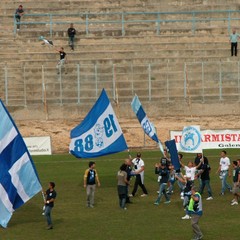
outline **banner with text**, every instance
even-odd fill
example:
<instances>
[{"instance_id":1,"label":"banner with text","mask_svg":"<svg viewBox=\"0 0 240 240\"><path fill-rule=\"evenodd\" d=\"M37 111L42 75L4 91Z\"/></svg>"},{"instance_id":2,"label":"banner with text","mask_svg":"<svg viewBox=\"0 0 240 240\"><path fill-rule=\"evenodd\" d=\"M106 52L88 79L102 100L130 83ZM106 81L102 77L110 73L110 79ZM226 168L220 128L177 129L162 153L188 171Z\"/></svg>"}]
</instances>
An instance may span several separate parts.
<instances>
[{"instance_id":1,"label":"banner with text","mask_svg":"<svg viewBox=\"0 0 240 240\"><path fill-rule=\"evenodd\" d=\"M51 140L50 136L43 136L41 137L27 137L23 138L26 145L30 154L33 155L51 155L52 153L51 144Z\"/></svg>"},{"instance_id":2,"label":"banner with text","mask_svg":"<svg viewBox=\"0 0 240 240\"><path fill-rule=\"evenodd\" d=\"M233 148L240 148L240 130L201 130L202 149L214 149ZM176 143L177 149L180 149L180 144L182 136L182 131L170 131L170 137L171 139L175 139Z\"/></svg>"}]
</instances>

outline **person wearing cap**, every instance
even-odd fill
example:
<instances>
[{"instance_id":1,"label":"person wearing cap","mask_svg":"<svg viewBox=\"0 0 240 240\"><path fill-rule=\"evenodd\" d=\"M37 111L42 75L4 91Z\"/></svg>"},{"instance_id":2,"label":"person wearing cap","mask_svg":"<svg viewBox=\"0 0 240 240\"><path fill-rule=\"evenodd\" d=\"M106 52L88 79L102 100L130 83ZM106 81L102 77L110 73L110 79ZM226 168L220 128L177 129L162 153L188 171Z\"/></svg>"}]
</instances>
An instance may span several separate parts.
<instances>
[{"instance_id":1,"label":"person wearing cap","mask_svg":"<svg viewBox=\"0 0 240 240\"><path fill-rule=\"evenodd\" d=\"M18 5L20 6L16 9L15 14L15 19L17 23L20 23L21 18L24 14L23 6L22 5ZM17 24L17 30L20 30L20 24Z\"/></svg>"},{"instance_id":2,"label":"person wearing cap","mask_svg":"<svg viewBox=\"0 0 240 240\"><path fill-rule=\"evenodd\" d=\"M144 193L140 196L143 197L144 197L148 195L147 189L146 188L144 184L144 173L145 167L144 162L141 158L141 153L137 153L136 159L135 157L132 161L132 162L135 171L134 172L136 178L135 179L134 187L132 192L133 193L128 196L135 196L136 193L138 189L138 186L140 186L143 192Z\"/></svg>"},{"instance_id":3,"label":"person wearing cap","mask_svg":"<svg viewBox=\"0 0 240 240\"><path fill-rule=\"evenodd\" d=\"M84 177L84 188L86 188L87 198L87 207L93 208L94 206L94 198L96 186L96 182L100 187L100 183L97 172L95 168L95 162L91 161L89 163L89 168L85 170Z\"/></svg>"},{"instance_id":4,"label":"person wearing cap","mask_svg":"<svg viewBox=\"0 0 240 240\"><path fill-rule=\"evenodd\" d=\"M202 203L202 199L200 194L201 193L197 192L197 188L194 185L191 190L192 193L190 201L188 207L188 213L191 217L191 224L194 236L193 240L199 240L203 238L203 234L198 224L201 217L203 213Z\"/></svg>"}]
</instances>

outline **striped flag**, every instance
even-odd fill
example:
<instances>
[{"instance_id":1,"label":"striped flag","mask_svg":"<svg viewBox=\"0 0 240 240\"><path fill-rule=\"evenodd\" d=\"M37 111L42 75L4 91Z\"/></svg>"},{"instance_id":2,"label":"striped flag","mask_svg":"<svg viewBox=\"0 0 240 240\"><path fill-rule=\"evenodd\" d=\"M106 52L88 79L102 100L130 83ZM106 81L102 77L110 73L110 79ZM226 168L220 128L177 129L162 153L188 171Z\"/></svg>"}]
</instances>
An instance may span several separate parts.
<instances>
[{"instance_id":1,"label":"striped flag","mask_svg":"<svg viewBox=\"0 0 240 240\"><path fill-rule=\"evenodd\" d=\"M136 94L133 98L131 105L131 106L139 121L145 133L153 140L159 144L159 147L162 153L164 154L163 146L162 145L157 136L154 125L151 123L147 116L145 112L137 95Z\"/></svg>"},{"instance_id":2,"label":"striped flag","mask_svg":"<svg viewBox=\"0 0 240 240\"><path fill-rule=\"evenodd\" d=\"M9 221L14 211L21 206L35 195L42 189L37 173L30 155L25 144L23 139L10 115L0 99L0 225L5 228L6 228Z\"/></svg>"},{"instance_id":3,"label":"striped flag","mask_svg":"<svg viewBox=\"0 0 240 240\"><path fill-rule=\"evenodd\" d=\"M49 45L53 46L53 42L50 40L48 40L42 36L41 37L40 35L39 40L42 40L43 41L42 45L46 44Z\"/></svg>"},{"instance_id":4,"label":"striped flag","mask_svg":"<svg viewBox=\"0 0 240 240\"><path fill-rule=\"evenodd\" d=\"M128 149L126 142L124 138L123 133L119 124L108 97L104 89L95 104L82 122L77 126L71 130L70 134L71 140L69 148L70 148L70 153L79 158L92 158L114 153L120 152Z\"/></svg>"}]
</instances>

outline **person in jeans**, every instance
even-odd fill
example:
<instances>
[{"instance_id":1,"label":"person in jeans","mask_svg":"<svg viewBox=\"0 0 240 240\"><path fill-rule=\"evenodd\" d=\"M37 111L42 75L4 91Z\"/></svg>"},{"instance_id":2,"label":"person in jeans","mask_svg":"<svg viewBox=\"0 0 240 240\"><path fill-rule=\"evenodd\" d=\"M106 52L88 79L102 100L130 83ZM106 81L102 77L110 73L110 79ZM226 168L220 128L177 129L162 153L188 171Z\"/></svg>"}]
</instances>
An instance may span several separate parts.
<instances>
[{"instance_id":1,"label":"person in jeans","mask_svg":"<svg viewBox=\"0 0 240 240\"><path fill-rule=\"evenodd\" d=\"M235 29L234 28L231 35L230 33L230 38L229 40L231 44L231 56L235 55L236 57L237 55L237 51L238 39L240 36L239 34L237 34Z\"/></svg>"},{"instance_id":2,"label":"person in jeans","mask_svg":"<svg viewBox=\"0 0 240 240\"><path fill-rule=\"evenodd\" d=\"M18 5L20 6L16 9L15 14L15 19L17 23L20 23L21 18L24 14L23 6L22 5ZM17 24L17 30L20 30L20 24Z\"/></svg>"},{"instance_id":3,"label":"person in jeans","mask_svg":"<svg viewBox=\"0 0 240 240\"><path fill-rule=\"evenodd\" d=\"M225 193L226 188L230 190L231 190L231 188L230 184L227 183L227 179L228 175L230 178L231 174L229 170L230 163L230 159L227 157L227 153L224 149L221 153L221 156L218 170L217 171L219 174L221 181L222 186L220 195L224 195Z\"/></svg>"},{"instance_id":4,"label":"person in jeans","mask_svg":"<svg viewBox=\"0 0 240 240\"><path fill-rule=\"evenodd\" d=\"M64 48L62 47L58 50L55 51L59 52L60 60L58 62L57 67L56 65L58 75L63 70L64 70L66 74L65 66L66 60L67 56L66 58L66 53L64 52Z\"/></svg>"},{"instance_id":5,"label":"person in jeans","mask_svg":"<svg viewBox=\"0 0 240 240\"><path fill-rule=\"evenodd\" d=\"M89 163L89 168L85 170L84 177L84 188L86 188L87 198L87 207L93 208L94 206L94 198L96 186L96 181L99 187L100 185L100 183L97 172L95 168L95 162L91 161Z\"/></svg>"},{"instance_id":6,"label":"person in jeans","mask_svg":"<svg viewBox=\"0 0 240 240\"><path fill-rule=\"evenodd\" d=\"M46 218L47 222L47 230L53 229L51 214L52 209L54 206L54 202L57 195L56 191L54 190L55 186L55 183L53 182L49 182L49 188L46 190L45 195L45 207L44 214Z\"/></svg>"},{"instance_id":7,"label":"person in jeans","mask_svg":"<svg viewBox=\"0 0 240 240\"><path fill-rule=\"evenodd\" d=\"M67 30L68 33L69 41L69 45L73 51L74 49L74 40L76 32L75 28L73 27L73 23L71 23L69 29L68 27L68 32Z\"/></svg>"},{"instance_id":8,"label":"person in jeans","mask_svg":"<svg viewBox=\"0 0 240 240\"><path fill-rule=\"evenodd\" d=\"M197 175L201 180L200 190L199 192L202 196L205 185L207 188L208 194L208 198L205 200L211 200L213 199L211 186L210 185L210 174L211 168L208 162L208 159L204 157L203 160L202 165L201 165Z\"/></svg>"},{"instance_id":9,"label":"person in jeans","mask_svg":"<svg viewBox=\"0 0 240 240\"><path fill-rule=\"evenodd\" d=\"M159 205L161 200L162 195L164 195L166 200L165 203L170 203L170 198L168 194L166 192L166 188L169 178L169 170L166 165L167 164L158 164L158 162L155 166L155 174L158 174L159 176L160 181L159 192L158 197L154 203L155 205Z\"/></svg>"},{"instance_id":10,"label":"person in jeans","mask_svg":"<svg viewBox=\"0 0 240 240\"><path fill-rule=\"evenodd\" d=\"M127 168L128 166L126 164L122 164L120 167L120 169L117 174L117 187L119 200L119 204L120 208L121 208L125 210L128 208L126 208L127 192L127 187L129 183L127 179Z\"/></svg>"}]
</instances>

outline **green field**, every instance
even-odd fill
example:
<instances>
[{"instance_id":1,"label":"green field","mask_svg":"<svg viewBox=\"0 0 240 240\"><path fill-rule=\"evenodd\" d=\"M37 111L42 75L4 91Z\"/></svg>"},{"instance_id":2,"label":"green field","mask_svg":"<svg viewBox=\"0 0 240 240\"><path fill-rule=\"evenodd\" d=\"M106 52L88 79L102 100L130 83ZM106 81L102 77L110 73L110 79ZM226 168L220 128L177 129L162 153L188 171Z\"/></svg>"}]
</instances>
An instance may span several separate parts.
<instances>
[{"instance_id":1,"label":"green field","mask_svg":"<svg viewBox=\"0 0 240 240\"><path fill-rule=\"evenodd\" d=\"M48 187L48 182L53 180L56 184L56 190L58 194L52 214L54 226L54 230L46 230L46 221L42 214L43 201L40 193L19 209L14 214L10 221L7 229L0 228L0 240L31 240L54 239L63 240L96 239L112 240L123 239L136 239L141 240L146 239L183 240L192 239L192 233L191 226L189 220L182 220L181 217L185 215L182 205L177 184L175 184L175 191L171 199L171 203L168 205L163 204L164 196L159 207L153 204L157 196L156 192L158 189L157 177L154 173L154 164L159 160L160 155L159 151L144 151L141 156L145 162L145 183L146 187L149 192L149 196L141 198L141 189L139 189L136 196L132 198L133 204L128 205L128 210L126 211L119 209L116 182L116 173L126 157L128 153L122 153L95 159L98 172L101 183L101 187L97 189L95 199L95 208L91 209L86 207L86 194L83 185L83 175L85 170L88 166L88 160L79 160L69 155L39 156L33 158L41 181L44 189ZM200 221L200 225L205 239L214 240L226 239L231 240L239 239L239 206L231 206L230 202L233 197L229 192L224 197L219 196L221 186L219 178L216 172L218 165L220 155L220 151L212 151L205 151L205 154L209 160L212 168L211 179L211 184L214 196L214 200L210 201L206 201L207 193L203 194L203 204L204 214ZM228 149L228 155L232 161L238 158L238 150ZM195 158L195 155L184 154L184 163ZM131 180L133 185L134 179ZM131 156L135 156L134 152Z\"/></svg>"}]
</instances>

